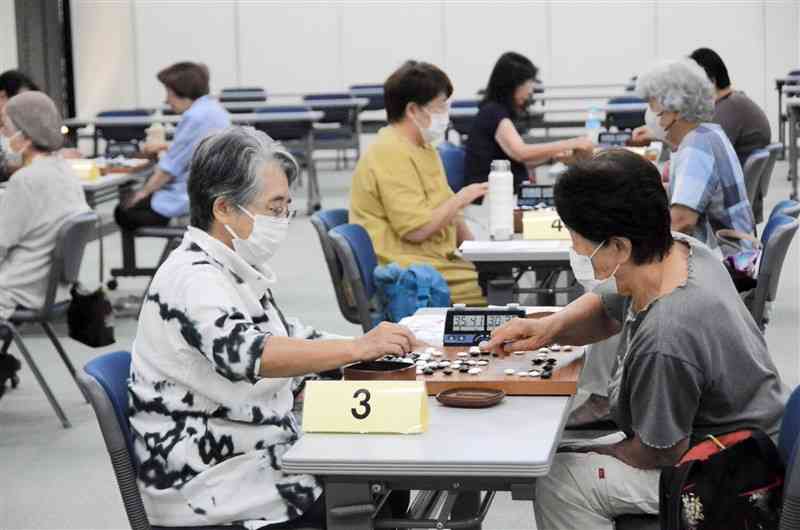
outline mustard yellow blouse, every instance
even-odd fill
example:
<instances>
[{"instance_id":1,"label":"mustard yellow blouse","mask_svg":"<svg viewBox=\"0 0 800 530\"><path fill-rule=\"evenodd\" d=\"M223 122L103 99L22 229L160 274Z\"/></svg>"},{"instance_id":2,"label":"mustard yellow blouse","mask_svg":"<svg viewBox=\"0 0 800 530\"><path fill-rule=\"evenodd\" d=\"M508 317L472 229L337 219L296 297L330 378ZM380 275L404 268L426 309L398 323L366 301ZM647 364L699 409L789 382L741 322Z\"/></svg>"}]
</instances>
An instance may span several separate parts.
<instances>
[{"instance_id":1,"label":"mustard yellow blouse","mask_svg":"<svg viewBox=\"0 0 800 530\"><path fill-rule=\"evenodd\" d=\"M453 222L422 243L411 243L402 237L431 222L433 210L451 197L453 193L448 184L441 161L436 150L429 145L422 147L412 144L391 126L380 129L376 140L362 156L356 167L351 188L349 221L365 227L371 237L380 265L396 262L403 268L415 264L430 264L440 272L448 283L454 303L478 304L485 305L486 301L481 294L474 265L453 255L457 247L456 226Z\"/></svg>"}]
</instances>

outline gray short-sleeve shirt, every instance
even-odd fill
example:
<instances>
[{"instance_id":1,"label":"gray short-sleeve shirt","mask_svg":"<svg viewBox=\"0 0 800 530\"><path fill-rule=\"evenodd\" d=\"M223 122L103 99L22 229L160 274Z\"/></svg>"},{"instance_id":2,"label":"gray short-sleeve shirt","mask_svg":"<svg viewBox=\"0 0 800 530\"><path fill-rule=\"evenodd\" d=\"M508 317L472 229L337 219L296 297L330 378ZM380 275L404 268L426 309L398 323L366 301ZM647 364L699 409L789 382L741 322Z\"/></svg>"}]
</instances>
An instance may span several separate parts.
<instances>
[{"instance_id":1,"label":"gray short-sleeve shirt","mask_svg":"<svg viewBox=\"0 0 800 530\"><path fill-rule=\"evenodd\" d=\"M671 447L688 436L692 444L710 434L716 435L745 428L757 428L772 436L778 432L787 394L768 351L764 338L737 293L724 267L705 245L690 237L676 234L676 239L690 245L688 280L685 285L656 300L636 315L630 308L630 300L617 295L602 295L608 315L623 323L619 354L609 390L612 416L620 428L630 435L637 433L644 444L658 448Z\"/></svg>"}]
</instances>

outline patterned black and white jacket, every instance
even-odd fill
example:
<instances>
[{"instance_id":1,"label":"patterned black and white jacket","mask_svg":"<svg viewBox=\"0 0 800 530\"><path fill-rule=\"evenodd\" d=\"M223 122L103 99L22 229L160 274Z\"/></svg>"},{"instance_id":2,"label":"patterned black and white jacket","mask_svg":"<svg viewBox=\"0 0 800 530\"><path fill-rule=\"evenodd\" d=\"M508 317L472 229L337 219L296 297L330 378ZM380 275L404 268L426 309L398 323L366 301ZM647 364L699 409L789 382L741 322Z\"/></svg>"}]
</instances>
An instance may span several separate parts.
<instances>
[{"instance_id":1,"label":"patterned black and white jacket","mask_svg":"<svg viewBox=\"0 0 800 530\"><path fill-rule=\"evenodd\" d=\"M313 476L285 474L281 468L282 455L297 441L301 433L292 410L295 378L260 378L259 371L263 346L268 336L307 336L314 331L287 322L273 301L267 278L225 245L202 230L190 227L183 241L156 273L142 308L133 350L129 387L131 420L140 487L151 524L167 526L194 526L237 522L251 529L300 516L321 495L321 487Z\"/></svg>"}]
</instances>

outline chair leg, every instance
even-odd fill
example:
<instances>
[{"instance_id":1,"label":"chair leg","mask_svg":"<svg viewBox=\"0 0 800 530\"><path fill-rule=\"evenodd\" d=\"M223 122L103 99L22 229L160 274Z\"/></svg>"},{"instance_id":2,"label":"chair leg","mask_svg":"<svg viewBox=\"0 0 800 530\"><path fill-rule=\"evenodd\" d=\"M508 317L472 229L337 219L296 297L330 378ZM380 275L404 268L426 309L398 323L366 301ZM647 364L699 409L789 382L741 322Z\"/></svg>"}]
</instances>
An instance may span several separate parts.
<instances>
[{"instance_id":1,"label":"chair leg","mask_svg":"<svg viewBox=\"0 0 800 530\"><path fill-rule=\"evenodd\" d=\"M70 428L71 424L65 414L42 375L22 339L14 327L8 324L2 324L11 332L14 342L33 373L39 385L42 389L51 405L61 422L64 428Z\"/></svg>"},{"instance_id":2,"label":"chair leg","mask_svg":"<svg viewBox=\"0 0 800 530\"><path fill-rule=\"evenodd\" d=\"M53 344L67 368L85 400L88 404L88 400L84 394L83 391L78 383L76 371L71 361L63 347L54 330L49 322L40 322L43 328Z\"/></svg>"}]
</instances>

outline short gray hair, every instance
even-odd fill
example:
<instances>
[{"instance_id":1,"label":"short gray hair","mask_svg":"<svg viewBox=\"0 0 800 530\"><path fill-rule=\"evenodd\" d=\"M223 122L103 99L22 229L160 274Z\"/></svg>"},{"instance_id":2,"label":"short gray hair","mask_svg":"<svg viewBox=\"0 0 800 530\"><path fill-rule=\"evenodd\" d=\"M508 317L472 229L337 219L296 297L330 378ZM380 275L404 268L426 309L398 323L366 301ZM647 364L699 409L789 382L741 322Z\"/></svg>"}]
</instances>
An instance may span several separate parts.
<instances>
[{"instance_id":1,"label":"short gray hair","mask_svg":"<svg viewBox=\"0 0 800 530\"><path fill-rule=\"evenodd\" d=\"M231 127L205 137L197 146L192 159L187 187L190 203L191 225L207 231L213 221L213 205L216 198L223 197L235 204L243 206L249 205L261 191L263 182L259 174L264 165L276 162L283 170L291 185L299 172L299 167L296 161L283 145L271 138L266 134L251 127Z\"/></svg>"},{"instance_id":2,"label":"short gray hair","mask_svg":"<svg viewBox=\"0 0 800 530\"><path fill-rule=\"evenodd\" d=\"M690 59L682 59L659 63L637 78L636 90L639 96L647 100L654 99L668 111L677 112L681 118L694 123L711 121L714 111L714 88L704 70L694 61Z\"/></svg>"}]
</instances>

